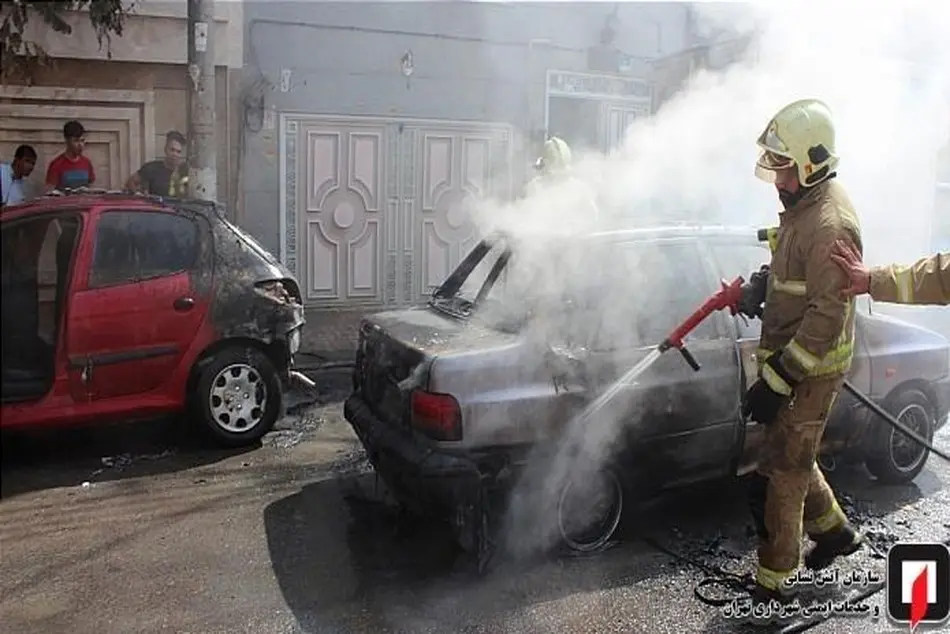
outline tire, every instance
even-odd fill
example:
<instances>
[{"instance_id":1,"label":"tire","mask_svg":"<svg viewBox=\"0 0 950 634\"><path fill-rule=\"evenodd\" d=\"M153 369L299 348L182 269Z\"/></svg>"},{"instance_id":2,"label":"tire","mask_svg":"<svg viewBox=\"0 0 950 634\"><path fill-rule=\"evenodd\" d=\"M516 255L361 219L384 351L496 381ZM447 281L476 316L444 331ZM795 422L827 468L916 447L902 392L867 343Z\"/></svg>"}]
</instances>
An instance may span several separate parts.
<instances>
[{"instance_id":1,"label":"tire","mask_svg":"<svg viewBox=\"0 0 950 634\"><path fill-rule=\"evenodd\" d=\"M904 484L910 482L923 470L930 453L929 449L920 446L912 439L881 420L874 420L871 443L865 465L880 484ZM883 407L896 418L929 442L933 441L936 423L933 404L924 393L916 389L910 388L902 390L889 398ZM872 413L872 419L877 417Z\"/></svg>"},{"instance_id":2,"label":"tire","mask_svg":"<svg viewBox=\"0 0 950 634\"><path fill-rule=\"evenodd\" d=\"M194 409L203 429L217 445L230 448L254 445L274 426L281 412L282 404L282 392L280 379L271 361L261 351L248 347L231 347L218 351L201 371L193 396ZM229 403L225 400L231 390L231 398L238 397L238 401Z\"/></svg>"},{"instance_id":3,"label":"tire","mask_svg":"<svg viewBox=\"0 0 950 634\"><path fill-rule=\"evenodd\" d=\"M619 479L610 468L597 473L603 480L606 495L610 501L606 509L598 521L592 522L593 526L578 533L572 530L568 507L570 495L574 486L574 480L569 480L563 489L558 501L557 513L558 527L563 542L572 550L579 552L592 552L602 549L609 541L617 529L623 513L623 489Z\"/></svg>"}]
</instances>

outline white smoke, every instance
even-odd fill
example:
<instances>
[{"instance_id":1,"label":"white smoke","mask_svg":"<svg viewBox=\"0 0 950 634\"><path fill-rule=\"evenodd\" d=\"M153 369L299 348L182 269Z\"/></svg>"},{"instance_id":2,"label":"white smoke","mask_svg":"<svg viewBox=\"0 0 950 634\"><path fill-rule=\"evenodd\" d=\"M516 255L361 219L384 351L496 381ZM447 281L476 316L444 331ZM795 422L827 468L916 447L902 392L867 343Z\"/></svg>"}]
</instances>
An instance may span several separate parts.
<instances>
[{"instance_id":1,"label":"white smoke","mask_svg":"<svg viewBox=\"0 0 950 634\"><path fill-rule=\"evenodd\" d=\"M752 168L757 152L754 142L772 114L788 102L805 97L820 98L830 106L836 121L840 179L850 194L864 224L866 257L870 264L917 257L928 247L933 210L936 162L939 151L950 142L950 6L937 0L930 2L885 1L870 7L852 2L697 4L701 27L720 32L726 27L738 37L759 25L754 57L719 73L702 72L654 116L630 127L625 143L610 156L575 156L575 173L595 189L606 216L594 228L651 224L673 217L720 223L753 224L774 222L778 205L774 190L754 178ZM521 235L558 227L591 227L591 217L577 218L578 198L567 185L500 208L486 204L478 217L484 230L502 227Z\"/></svg>"},{"instance_id":2,"label":"white smoke","mask_svg":"<svg viewBox=\"0 0 950 634\"><path fill-rule=\"evenodd\" d=\"M775 223L779 204L774 188L754 178L755 141L771 116L788 102L807 97L821 98L831 108L837 127L838 177L854 202L863 224L866 261L871 264L917 259L928 249L934 210L935 182L938 154L950 141L950 5L939 2L882 2L870 7L852 2L807 2L698 6L704 29L740 36L755 32L755 43L746 59L721 72L701 72L655 115L630 127L623 145L610 155L575 155L574 179L505 205L484 204L475 212L482 231L505 230L532 247L516 264L531 270L532 293L556 298L570 282L563 274L541 275L552 263L545 235L575 235L585 231L654 225L678 219L701 223L764 226ZM574 448L562 449L543 467L559 477L531 476L515 493L506 532L517 537L519 550L533 548L524 541L534 538L542 549L551 543L554 504L565 474L589 473L615 449L620 424L578 424L564 434ZM662 311L678 289L659 289L648 310ZM609 326L613 332L635 327L636 311L632 308ZM587 191L595 191L602 214L595 220L584 202ZM564 327L563 318L534 324L535 333ZM630 282L651 274L635 263L627 263ZM614 301L631 301L626 288L604 289ZM576 459L577 447L584 447L585 465L564 462ZM581 266L576 275L589 275ZM733 272L747 277L751 271Z\"/></svg>"}]
</instances>

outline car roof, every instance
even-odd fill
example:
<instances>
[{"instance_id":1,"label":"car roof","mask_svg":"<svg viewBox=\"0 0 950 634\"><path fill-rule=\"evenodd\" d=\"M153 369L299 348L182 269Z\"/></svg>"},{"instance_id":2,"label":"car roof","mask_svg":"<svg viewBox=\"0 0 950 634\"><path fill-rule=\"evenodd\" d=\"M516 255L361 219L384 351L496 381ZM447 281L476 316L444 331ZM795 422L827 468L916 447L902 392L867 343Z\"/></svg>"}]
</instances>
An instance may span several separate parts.
<instances>
[{"instance_id":1,"label":"car roof","mask_svg":"<svg viewBox=\"0 0 950 634\"><path fill-rule=\"evenodd\" d=\"M182 199L120 191L84 189L72 192L56 192L39 196L29 201L5 207L0 220L4 221L28 217L54 211L76 210L106 205L111 206L120 206L129 211L152 209L156 207L171 209L187 209L210 217L215 216L216 203L194 199Z\"/></svg>"}]
</instances>

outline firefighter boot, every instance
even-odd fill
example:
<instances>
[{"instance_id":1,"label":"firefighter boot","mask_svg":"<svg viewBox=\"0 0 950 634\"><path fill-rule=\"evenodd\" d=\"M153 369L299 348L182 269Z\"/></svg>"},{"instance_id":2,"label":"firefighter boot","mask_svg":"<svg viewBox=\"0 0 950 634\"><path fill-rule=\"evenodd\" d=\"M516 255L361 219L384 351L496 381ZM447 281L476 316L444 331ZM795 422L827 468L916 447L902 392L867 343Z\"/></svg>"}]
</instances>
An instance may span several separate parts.
<instances>
[{"instance_id":1,"label":"firefighter boot","mask_svg":"<svg viewBox=\"0 0 950 634\"><path fill-rule=\"evenodd\" d=\"M860 549L864 541L863 535L854 528L849 521L845 524L826 533L810 536L816 544L805 554L804 561L805 567L811 570L821 570L831 565L837 557L847 557Z\"/></svg>"}]
</instances>

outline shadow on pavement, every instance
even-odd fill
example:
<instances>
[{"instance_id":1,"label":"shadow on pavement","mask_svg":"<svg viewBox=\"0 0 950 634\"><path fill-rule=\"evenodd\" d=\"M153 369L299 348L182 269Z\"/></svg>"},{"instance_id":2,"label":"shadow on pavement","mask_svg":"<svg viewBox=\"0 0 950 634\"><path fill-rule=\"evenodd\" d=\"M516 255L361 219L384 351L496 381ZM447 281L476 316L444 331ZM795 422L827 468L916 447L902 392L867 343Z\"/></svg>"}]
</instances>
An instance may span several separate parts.
<instances>
[{"instance_id":1,"label":"shadow on pavement","mask_svg":"<svg viewBox=\"0 0 950 634\"><path fill-rule=\"evenodd\" d=\"M260 443L245 448L225 450L214 448L186 422L176 416L153 420L61 429L4 431L0 443L2 454L2 480L0 484L0 497L7 499L24 493L59 487L82 486L83 482L98 482L176 472L209 464L256 449Z\"/></svg>"},{"instance_id":2,"label":"shadow on pavement","mask_svg":"<svg viewBox=\"0 0 950 634\"><path fill-rule=\"evenodd\" d=\"M849 465L826 474L828 481L834 489L852 498L859 511L865 511L879 515L889 513L940 491L943 485L930 468L925 468L911 483L892 485L879 484L862 466Z\"/></svg>"},{"instance_id":3,"label":"shadow on pavement","mask_svg":"<svg viewBox=\"0 0 950 634\"><path fill-rule=\"evenodd\" d=\"M522 563L498 562L481 578L475 574L468 558L460 553L446 528L401 515L397 508L385 502L381 481L375 490L373 474L316 482L266 507L264 521L274 573L284 598L304 632L351 631L355 628L404 631L434 627L460 631L471 613L485 615L522 614L534 605L574 595L613 588L664 583L663 578L688 572L696 582L704 573L651 547L642 536L692 561L737 573L750 572L754 563L755 540L746 507L745 482L698 486L664 497L628 513L614 546L595 555L562 557ZM934 476L920 475L921 486L882 487L858 470L841 469L829 477L849 514L861 527L926 495ZM366 620L344 622L355 612Z\"/></svg>"},{"instance_id":4,"label":"shadow on pavement","mask_svg":"<svg viewBox=\"0 0 950 634\"><path fill-rule=\"evenodd\" d=\"M457 623L456 632L467 619L454 608L461 600L468 612L495 614L577 593L621 585L631 585L656 574L656 568L625 565L632 555L650 550L642 543L622 544L596 557L525 564L499 564L483 577L478 577L469 558L459 551L446 528L401 515L397 508L385 502L381 493L374 494L374 475L370 475L323 481L304 487L300 492L271 504L265 509L264 522L274 573L288 606L305 632L354 631L353 627L371 627L373 631L421 629L424 625ZM341 624L338 620L352 602L370 606L367 622ZM543 582L546 576L550 582L550 567L555 568L559 583ZM606 564L591 568L588 559L601 558Z\"/></svg>"}]
</instances>

